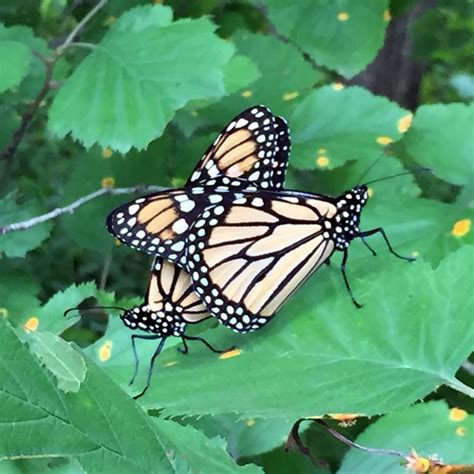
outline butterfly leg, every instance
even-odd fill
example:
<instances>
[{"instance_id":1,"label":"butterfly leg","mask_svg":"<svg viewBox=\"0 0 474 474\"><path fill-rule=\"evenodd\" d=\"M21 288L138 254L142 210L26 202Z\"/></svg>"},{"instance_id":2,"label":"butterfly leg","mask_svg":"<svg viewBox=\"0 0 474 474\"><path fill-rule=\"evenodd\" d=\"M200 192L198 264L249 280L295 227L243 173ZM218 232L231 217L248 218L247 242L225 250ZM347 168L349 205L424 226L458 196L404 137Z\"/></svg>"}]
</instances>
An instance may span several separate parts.
<instances>
[{"instance_id":1,"label":"butterfly leg","mask_svg":"<svg viewBox=\"0 0 474 474\"><path fill-rule=\"evenodd\" d=\"M196 340L201 342L213 352L219 354L227 352L231 350L235 349L235 345L230 348L224 350L220 350L216 349L212 346L204 339L198 336L182 336L183 338L183 342L186 338L186 340Z\"/></svg>"},{"instance_id":2,"label":"butterfly leg","mask_svg":"<svg viewBox=\"0 0 474 474\"><path fill-rule=\"evenodd\" d=\"M403 256L397 253L393 248L383 228L379 227L381 228L377 228L366 231L359 234L359 237L363 238L366 237L379 233L381 234L390 252L398 258L405 260L410 261L410 262L416 260L416 258Z\"/></svg>"},{"instance_id":3,"label":"butterfly leg","mask_svg":"<svg viewBox=\"0 0 474 474\"><path fill-rule=\"evenodd\" d=\"M368 249L372 254L373 256L377 256L377 254L374 250L368 243L364 237L365 236L360 236L361 239L363 243Z\"/></svg>"},{"instance_id":4,"label":"butterfly leg","mask_svg":"<svg viewBox=\"0 0 474 474\"><path fill-rule=\"evenodd\" d=\"M150 385L151 378L153 371L154 364L157 357L163 349L165 342L167 338L163 337L160 342L153 355L151 359L150 364L148 369L147 380L146 384L144 388L139 394L134 396L133 399L137 399L144 395L145 393L148 389Z\"/></svg>"},{"instance_id":5,"label":"butterfly leg","mask_svg":"<svg viewBox=\"0 0 474 474\"><path fill-rule=\"evenodd\" d=\"M128 385L132 385L137 375L138 371L139 361L136 349L136 346L135 339L148 339L150 340L159 338L159 336L155 335L138 335L135 334L131 335L132 346L135 362L134 371L131 379Z\"/></svg>"},{"instance_id":6,"label":"butterfly leg","mask_svg":"<svg viewBox=\"0 0 474 474\"><path fill-rule=\"evenodd\" d=\"M350 286L349 283L346 273L346 265L348 257L348 252L346 248L343 253L343 259L340 268L346 288L348 292L352 302L358 309L362 308L362 304L358 303L354 296Z\"/></svg>"},{"instance_id":7,"label":"butterfly leg","mask_svg":"<svg viewBox=\"0 0 474 474\"><path fill-rule=\"evenodd\" d=\"M181 337L183 344L184 348L178 347L177 349L180 353L185 354L187 354L189 350L188 347L185 336L184 335Z\"/></svg>"}]
</instances>

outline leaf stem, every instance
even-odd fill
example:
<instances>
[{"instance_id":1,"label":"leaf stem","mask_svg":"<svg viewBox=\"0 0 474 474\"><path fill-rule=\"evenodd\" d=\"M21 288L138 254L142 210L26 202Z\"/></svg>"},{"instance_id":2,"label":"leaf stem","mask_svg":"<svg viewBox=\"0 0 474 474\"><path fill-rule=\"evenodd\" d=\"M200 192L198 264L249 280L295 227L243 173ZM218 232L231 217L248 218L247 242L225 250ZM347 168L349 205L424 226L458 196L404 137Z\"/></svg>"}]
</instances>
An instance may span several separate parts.
<instances>
[{"instance_id":1,"label":"leaf stem","mask_svg":"<svg viewBox=\"0 0 474 474\"><path fill-rule=\"evenodd\" d=\"M45 214L20 222L10 224L0 227L0 236L10 232L29 229L34 226L55 218L63 214L68 213L72 214L77 208L94 199L100 196L107 195L113 195L126 194L151 191L151 192L156 192L166 190L167 188L159 186L150 186L140 185L135 187L123 188L103 188L84 196L67 206L61 208L57 208Z\"/></svg>"},{"instance_id":2,"label":"leaf stem","mask_svg":"<svg viewBox=\"0 0 474 474\"><path fill-rule=\"evenodd\" d=\"M89 12L76 26L67 37L63 44L58 47L56 51L57 55L61 55L65 49L69 47L69 46L73 41L81 29L85 28L84 27L100 9L104 7L108 0L100 0Z\"/></svg>"}]
</instances>

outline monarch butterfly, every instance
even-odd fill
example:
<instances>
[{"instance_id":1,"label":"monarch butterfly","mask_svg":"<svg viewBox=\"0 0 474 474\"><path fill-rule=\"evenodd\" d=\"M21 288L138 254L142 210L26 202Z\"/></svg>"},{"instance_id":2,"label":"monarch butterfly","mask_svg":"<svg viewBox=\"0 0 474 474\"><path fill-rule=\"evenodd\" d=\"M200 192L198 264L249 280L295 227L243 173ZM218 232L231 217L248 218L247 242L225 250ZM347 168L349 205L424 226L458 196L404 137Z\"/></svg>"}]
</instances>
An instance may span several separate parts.
<instances>
[{"instance_id":1,"label":"monarch butterfly","mask_svg":"<svg viewBox=\"0 0 474 474\"><path fill-rule=\"evenodd\" d=\"M185 349L177 348L183 353L188 353L187 341L200 341L214 353L222 353L232 349L220 350L216 349L202 337L185 335L186 324L196 324L210 317L207 310L193 290L189 276L183 270L169 262L157 258L154 262L144 304L123 312L120 317L126 326L132 330L140 329L153 334L148 335L136 334L131 335L132 346L135 362L134 371L129 385L133 384L138 372L139 361L136 349L136 339L143 339L152 340L161 339L151 359L148 371L146 384L143 390L133 398L138 399L146 392L149 387L155 361L162 350L168 337L181 337Z\"/></svg>"},{"instance_id":2,"label":"monarch butterfly","mask_svg":"<svg viewBox=\"0 0 474 474\"><path fill-rule=\"evenodd\" d=\"M399 258L412 261L410 257L403 257L394 251L382 227L360 232L359 228L360 214L368 199L368 186L364 184L353 187L336 198L294 191L264 192L244 192L205 210L193 224L188 234L189 244L186 248L185 260L195 288L209 311L225 325L240 333L256 330L265 325L285 302L309 276L337 250L343 253L341 269L345 285L354 304L361 307L352 294L345 271L349 245L353 239L360 238L371 251L375 254L364 238L380 232L392 254Z\"/></svg>"},{"instance_id":3,"label":"monarch butterfly","mask_svg":"<svg viewBox=\"0 0 474 474\"><path fill-rule=\"evenodd\" d=\"M107 220L108 229L127 245L157 254L166 250L168 260L178 260L178 256L185 246L183 236L192 221L188 220L204 206L222 201L225 194L239 188L252 190L261 189L280 189L283 185L291 143L286 120L275 116L266 107L256 106L243 112L232 120L208 149L198 164L184 189L151 195L121 206L110 214ZM167 337L174 336L183 338L184 352L188 352L186 340L199 340L214 352L218 352L205 339L183 335L186 324L199 322L209 317L209 313L192 289L191 279L185 271L159 257L156 257L147 293L146 303L123 313L121 317L126 326L132 329L140 329L154 333L150 335L131 335L136 367L130 384L135 380L138 369L138 360L134 339L162 339L151 358L146 387L134 399L141 397L148 389L155 360L163 348ZM143 223L140 219L148 223L146 228L140 227Z\"/></svg>"},{"instance_id":4,"label":"monarch butterfly","mask_svg":"<svg viewBox=\"0 0 474 474\"><path fill-rule=\"evenodd\" d=\"M257 106L246 110L233 119L219 135L203 156L184 188L171 191L160 192L136 199L117 208L107 217L107 229L124 244L140 251L154 255L163 256L183 267L182 257L189 227L197 218L203 208L222 202L228 193L235 193L239 190L278 189L282 187L291 144L287 124L283 118L274 116L269 109L263 106Z\"/></svg>"}]
</instances>

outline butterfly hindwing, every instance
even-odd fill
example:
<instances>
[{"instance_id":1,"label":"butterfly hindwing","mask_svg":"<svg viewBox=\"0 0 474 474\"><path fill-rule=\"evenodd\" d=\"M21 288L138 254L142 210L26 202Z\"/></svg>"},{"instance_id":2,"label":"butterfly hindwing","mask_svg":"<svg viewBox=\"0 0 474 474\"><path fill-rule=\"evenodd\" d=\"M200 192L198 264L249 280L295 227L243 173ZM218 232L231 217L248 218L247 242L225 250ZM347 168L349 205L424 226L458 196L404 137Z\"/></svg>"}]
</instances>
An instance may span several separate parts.
<instances>
[{"instance_id":1,"label":"butterfly hindwing","mask_svg":"<svg viewBox=\"0 0 474 474\"><path fill-rule=\"evenodd\" d=\"M303 193L281 192L275 193L261 192L257 193L243 193L243 197L218 205L202 214L190 231L190 240L194 240L187 248L187 266L194 283L194 287L205 303L210 312L224 324L239 332L254 330L266 324L287 299L334 251L334 243L327 233L325 225L338 211L330 198L324 198Z\"/></svg>"}]
</instances>

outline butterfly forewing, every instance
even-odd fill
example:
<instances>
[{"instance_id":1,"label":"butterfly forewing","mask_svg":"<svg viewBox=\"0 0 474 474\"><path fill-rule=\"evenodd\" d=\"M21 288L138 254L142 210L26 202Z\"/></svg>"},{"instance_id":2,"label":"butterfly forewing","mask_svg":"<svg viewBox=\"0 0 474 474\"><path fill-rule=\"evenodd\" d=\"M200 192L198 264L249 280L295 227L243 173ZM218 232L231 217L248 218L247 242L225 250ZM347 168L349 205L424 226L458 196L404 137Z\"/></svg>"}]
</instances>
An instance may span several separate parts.
<instances>
[{"instance_id":1,"label":"butterfly forewing","mask_svg":"<svg viewBox=\"0 0 474 474\"><path fill-rule=\"evenodd\" d=\"M279 188L283 185L285 172L288 161L288 156L291 146L288 127L284 119L274 116L268 108L260 105L247 109L233 119L222 131L205 153L188 181L187 185L211 185L228 184L232 179L237 187L239 182L243 188L253 185L260 189Z\"/></svg>"},{"instance_id":2,"label":"butterfly forewing","mask_svg":"<svg viewBox=\"0 0 474 474\"><path fill-rule=\"evenodd\" d=\"M200 294L211 313L232 329L241 332L258 329L268 321L300 284L326 260L334 250L334 243L327 235L325 227L337 210L330 198L320 198L300 193L283 192L275 193L262 192L258 193L243 193L243 197L224 203L206 211L191 229L190 244L187 248L186 260L196 291Z\"/></svg>"},{"instance_id":3,"label":"butterfly forewing","mask_svg":"<svg viewBox=\"0 0 474 474\"><path fill-rule=\"evenodd\" d=\"M194 173L183 189L165 191L136 199L117 208L107 217L107 229L124 244L142 252L163 257L180 265L189 228L205 208L220 203L224 198L225 192L235 196L239 189L278 189L283 185L290 146L289 131L285 120L272 114L270 110L263 106L256 106L245 111L233 119L207 151L197 166Z\"/></svg>"}]
</instances>

